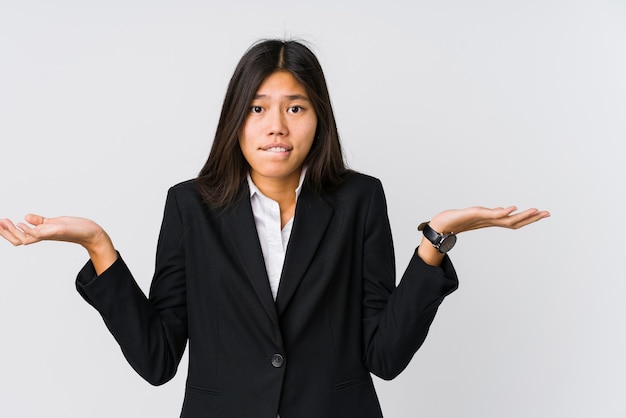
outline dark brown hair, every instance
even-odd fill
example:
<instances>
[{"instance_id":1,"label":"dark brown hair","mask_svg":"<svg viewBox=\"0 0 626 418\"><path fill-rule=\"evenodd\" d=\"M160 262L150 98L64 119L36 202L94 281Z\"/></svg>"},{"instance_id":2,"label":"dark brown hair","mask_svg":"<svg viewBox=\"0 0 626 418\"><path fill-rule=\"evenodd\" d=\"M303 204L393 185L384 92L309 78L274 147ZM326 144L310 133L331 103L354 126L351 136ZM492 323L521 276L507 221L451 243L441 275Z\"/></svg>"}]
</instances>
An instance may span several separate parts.
<instances>
[{"instance_id":1,"label":"dark brown hair","mask_svg":"<svg viewBox=\"0 0 626 418\"><path fill-rule=\"evenodd\" d=\"M241 151L238 136L245 122L252 101L260 85L269 75L278 70L288 70L306 90L316 113L318 122L314 142L304 162L308 168L305 183L317 193L321 194L334 188L342 182L348 172L345 163L329 95L322 69L316 57L310 49L298 41L266 40L255 44L243 55L236 68L228 86L210 154L197 179L204 200L210 207L225 208L234 202L246 180L249 166Z\"/></svg>"}]
</instances>

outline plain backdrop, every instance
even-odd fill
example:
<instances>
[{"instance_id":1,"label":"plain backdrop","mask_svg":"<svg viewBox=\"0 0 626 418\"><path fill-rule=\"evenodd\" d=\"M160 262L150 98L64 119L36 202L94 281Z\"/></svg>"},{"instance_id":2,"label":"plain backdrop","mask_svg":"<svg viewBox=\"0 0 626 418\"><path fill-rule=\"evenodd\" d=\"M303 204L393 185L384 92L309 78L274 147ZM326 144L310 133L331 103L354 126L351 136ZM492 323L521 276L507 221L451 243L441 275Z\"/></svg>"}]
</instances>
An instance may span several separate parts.
<instances>
[{"instance_id":1,"label":"plain backdrop","mask_svg":"<svg viewBox=\"0 0 626 418\"><path fill-rule=\"evenodd\" d=\"M21 220L29 211L47 216L74 215L95 219L108 231L145 292L150 287L155 247L168 186L195 176L207 157L228 80L240 56L256 39L272 37L302 38L310 44L324 66L348 163L353 168L380 178L385 186L400 274L420 239L416 226L443 209L475 205L549 209L553 217L522 230L482 230L460 235L451 256L461 278L460 288L443 303L427 340L404 373L391 382L374 380L386 417L504 418L553 417L626 417L626 365L624 245L624 141L626 137L626 2L622 0L430 1L287 2L239 0L235 2L138 0L80 1L0 0L0 217ZM3 241L0 245L0 417L175 417L180 413L187 367L185 356L176 377L164 386L152 387L132 371L97 313L75 293L74 278L88 257L83 249L61 242L15 248Z\"/></svg>"}]
</instances>

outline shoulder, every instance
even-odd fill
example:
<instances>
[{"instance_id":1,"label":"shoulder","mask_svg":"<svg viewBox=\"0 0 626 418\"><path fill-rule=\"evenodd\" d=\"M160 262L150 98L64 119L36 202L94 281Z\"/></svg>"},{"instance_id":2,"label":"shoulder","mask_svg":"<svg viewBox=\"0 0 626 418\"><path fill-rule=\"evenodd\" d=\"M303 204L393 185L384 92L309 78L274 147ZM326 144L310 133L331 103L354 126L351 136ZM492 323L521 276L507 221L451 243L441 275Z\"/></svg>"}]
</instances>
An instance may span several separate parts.
<instances>
[{"instance_id":1,"label":"shoulder","mask_svg":"<svg viewBox=\"0 0 626 418\"><path fill-rule=\"evenodd\" d=\"M343 208L350 211L355 210L366 210L372 203L386 205L384 193L381 181L377 178L369 175L357 172L351 172L338 187L331 192L324 194L322 197L325 201L337 210Z\"/></svg>"},{"instance_id":2,"label":"shoulder","mask_svg":"<svg viewBox=\"0 0 626 418\"><path fill-rule=\"evenodd\" d=\"M178 204L187 205L191 203L202 203L202 197L196 179L190 179L181 182L170 187L167 194L167 202L175 201Z\"/></svg>"},{"instance_id":3,"label":"shoulder","mask_svg":"<svg viewBox=\"0 0 626 418\"><path fill-rule=\"evenodd\" d=\"M230 206L223 208L211 206L206 200L202 191L202 187L197 178L193 178L176 184L169 189L167 195L166 205L174 204L179 207L179 210L197 214L200 211L211 216L219 217L224 214L238 207L245 199L248 194L247 184L242 185L238 193L238 198Z\"/></svg>"},{"instance_id":4,"label":"shoulder","mask_svg":"<svg viewBox=\"0 0 626 418\"><path fill-rule=\"evenodd\" d=\"M337 190L339 192L363 193L370 194L375 191L382 191L382 183L378 178L359 172L351 172Z\"/></svg>"},{"instance_id":5,"label":"shoulder","mask_svg":"<svg viewBox=\"0 0 626 418\"><path fill-rule=\"evenodd\" d=\"M184 181L183 181L174 185L170 187L169 192L172 193L198 192L199 190L197 184L197 179L189 179Z\"/></svg>"}]
</instances>

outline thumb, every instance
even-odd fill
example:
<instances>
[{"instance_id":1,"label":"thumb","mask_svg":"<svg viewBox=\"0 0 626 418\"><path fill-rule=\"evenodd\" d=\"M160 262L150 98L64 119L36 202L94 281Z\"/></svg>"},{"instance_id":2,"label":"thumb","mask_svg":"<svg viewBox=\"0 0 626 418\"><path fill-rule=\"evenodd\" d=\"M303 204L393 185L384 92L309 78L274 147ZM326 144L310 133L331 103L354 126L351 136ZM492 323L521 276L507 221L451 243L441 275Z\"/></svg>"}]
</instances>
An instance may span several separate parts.
<instances>
[{"instance_id":1,"label":"thumb","mask_svg":"<svg viewBox=\"0 0 626 418\"><path fill-rule=\"evenodd\" d=\"M27 214L25 217L26 222L30 223L32 225L39 225L44 223L46 219L42 216L34 214Z\"/></svg>"}]
</instances>

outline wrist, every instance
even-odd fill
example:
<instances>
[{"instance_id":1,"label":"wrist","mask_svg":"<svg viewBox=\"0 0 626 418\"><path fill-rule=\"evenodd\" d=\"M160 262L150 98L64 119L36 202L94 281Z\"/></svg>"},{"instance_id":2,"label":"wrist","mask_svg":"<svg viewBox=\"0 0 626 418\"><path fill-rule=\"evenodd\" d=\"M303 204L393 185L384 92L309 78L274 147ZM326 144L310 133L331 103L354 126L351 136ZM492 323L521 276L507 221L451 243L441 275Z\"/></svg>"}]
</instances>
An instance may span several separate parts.
<instances>
[{"instance_id":1,"label":"wrist","mask_svg":"<svg viewBox=\"0 0 626 418\"><path fill-rule=\"evenodd\" d=\"M455 232L459 232L457 231L452 231L450 227L443 222L442 222L435 217L429 221L428 220L428 225L434 230L441 234L447 234Z\"/></svg>"},{"instance_id":2,"label":"wrist","mask_svg":"<svg viewBox=\"0 0 626 418\"><path fill-rule=\"evenodd\" d=\"M436 230L431 226L431 221L427 222L424 222L419 225L418 230L423 232L423 236L427 239L438 252L444 254L451 250L454 246L456 242L457 238L453 232L446 233L446 232L443 233Z\"/></svg>"},{"instance_id":3,"label":"wrist","mask_svg":"<svg viewBox=\"0 0 626 418\"><path fill-rule=\"evenodd\" d=\"M417 251L418 256L427 264L433 266L440 266L442 262L445 255L437 250L432 244L429 240L423 237Z\"/></svg>"},{"instance_id":4,"label":"wrist","mask_svg":"<svg viewBox=\"0 0 626 418\"><path fill-rule=\"evenodd\" d=\"M96 271L96 274L99 275L111 266L117 259L118 255L109 236L104 230L100 230L100 232L88 243L83 244L83 246L87 251Z\"/></svg>"}]
</instances>

